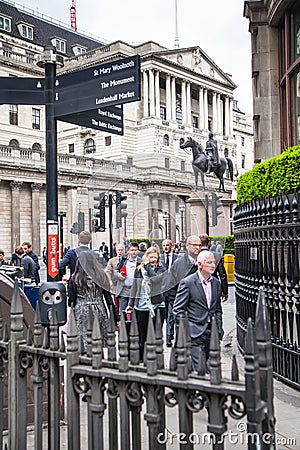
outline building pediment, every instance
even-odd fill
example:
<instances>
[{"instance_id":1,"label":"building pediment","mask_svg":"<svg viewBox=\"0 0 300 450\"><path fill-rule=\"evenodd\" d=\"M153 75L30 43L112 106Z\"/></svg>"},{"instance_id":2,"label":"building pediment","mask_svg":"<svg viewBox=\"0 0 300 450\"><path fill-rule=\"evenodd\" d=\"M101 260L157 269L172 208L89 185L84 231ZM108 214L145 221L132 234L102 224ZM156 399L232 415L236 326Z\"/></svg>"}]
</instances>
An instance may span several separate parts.
<instances>
[{"instance_id":1,"label":"building pediment","mask_svg":"<svg viewBox=\"0 0 300 450\"><path fill-rule=\"evenodd\" d=\"M193 71L208 78L213 79L214 81L229 85L233 88L237 87L233 81L232 82L231 76L222 71L206 53L199 47L192 47L190 48L173 50L157 52L156 55L166 59L171 62L179 65L185 68Z\"/></svg>"}]
</instances>

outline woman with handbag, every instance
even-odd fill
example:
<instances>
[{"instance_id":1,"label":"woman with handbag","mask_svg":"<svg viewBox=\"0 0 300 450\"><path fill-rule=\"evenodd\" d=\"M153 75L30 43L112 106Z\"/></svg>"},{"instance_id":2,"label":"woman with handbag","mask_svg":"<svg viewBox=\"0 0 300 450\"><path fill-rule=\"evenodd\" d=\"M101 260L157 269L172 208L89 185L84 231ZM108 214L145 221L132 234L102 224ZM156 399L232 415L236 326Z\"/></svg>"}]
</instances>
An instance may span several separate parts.
<instances>
[{"instance_id":1,"label":"woman with handbag","mask_svg":"<svg viewBox=\"0 0 300 450\"><path fill-rule=\"evenodd\" d=\"M74 314L76 323L81 340L83 353L86 353L87 347L87 329L90 314L99 321L102 339L102 345L106 347L107 341L107 332L109 316L111 305L116 326L118 326L118 318L110 291L110 284L107 276L102 266L91 252L82 251L78 256L75 269L68 286L69 302L74 309Z\"/></svg>"},{"instance_id":2,"label":"woman with handbag","mask_svg":"<svg viewBox=\"0 0 300 450\"><path fill-rule=\"evenodd\" d=\"M155 327L155 321L157 314L160 314L162 327L165 316L165 308L164 297L161 288L165 270L160 261L160 257L159 250L155 247L150 247L146 252L141 263L135 271L133 283L130 294L130 297L128 305L126 309L126 313L130 313L134 307L136 314L137 321L139 332L140 356L141 362L144 358L144 351L147 334L147 330L149 315L153 319Z\"/></svg>"}]
</instances>

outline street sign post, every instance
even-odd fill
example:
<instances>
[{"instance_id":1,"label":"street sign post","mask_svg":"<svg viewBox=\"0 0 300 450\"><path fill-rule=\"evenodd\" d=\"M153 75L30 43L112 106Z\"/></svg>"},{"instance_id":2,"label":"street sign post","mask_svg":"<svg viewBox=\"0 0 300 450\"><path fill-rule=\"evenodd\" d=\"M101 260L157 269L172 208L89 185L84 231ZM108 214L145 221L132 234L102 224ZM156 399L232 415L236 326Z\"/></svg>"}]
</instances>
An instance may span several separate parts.
<instances>
[{"instance_id":1,"label":"street sign post","mask_svg":"<svg viewBox=\"0 0 300 450\"><path fill-rule=\"evenodd\" d=\"M55 91L55 113L56 117L73 114L80 112L95 110L95 108L121 104L130 102L140 100L141 96L140 91L140 56L134 56L96 66L79 71L58 76Z\"/></svg>"}]
</instances>

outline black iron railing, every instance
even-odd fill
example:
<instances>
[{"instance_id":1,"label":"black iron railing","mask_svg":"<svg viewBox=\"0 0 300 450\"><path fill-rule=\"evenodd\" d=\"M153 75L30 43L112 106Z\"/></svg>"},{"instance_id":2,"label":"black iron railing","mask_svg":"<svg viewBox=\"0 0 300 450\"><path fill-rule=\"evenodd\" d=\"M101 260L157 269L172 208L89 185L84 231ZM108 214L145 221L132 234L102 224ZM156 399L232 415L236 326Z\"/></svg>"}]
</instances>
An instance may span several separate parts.
<instances>
[{"instance_id":1,"label":"black iron railing","mask_svg":"<svg viewBox=\"0 0 300 450\"><path fill-rule=\"evenodd\" d=\"M264 200L259 200L236 208L234 217L236 300L237 337L240 346L243 350L248 317L251 317L254 325L258 290L262 286L266 297L272 338L274 374L280 379L300 390L300 301L299 268L300 219L299 204L299 193L294 193Z\"/></svg>"},{"instance_id":2,"label":"black iron railing","mask_svg":"<svg viewBox=\"0 0 300 450\"><path fill-rule=\"evenodd\" d=\"M155 331L153 321L149 320L144 366L139 363L138 329L134 312L129 335L123 317L119 336L116 332L112 313L108 333L107 348L103 350L99 322L89 324L87 354L80 353L78 332L72 312L68 329L66 350L58 328L55 310L52 315L49 328L42 328L37 305L33 334L30 330L25 340L23 334L23 312L17 281L11 306L10 330L0 319L0 427L3 423L3 402L4 379L8 380L8 437L0 436L0 449L4 448L6 438L10 450L27 450L26 390L33 385L34 397L34 448L54 450L61 448L59 407L61 395L59 363L65 359L66 368L65 383L67 387L66 406L69 450L166 449L171 439L176 448L191 450L196 446L209 442L214 450L224 450L228 434L228 418L239 421L245 416L245 424L248 434L247 439L241 438L239 448L258 449L275 449L274 441L273 382L270 332L264 293L260 292L258 302L255 334L250 319L245 344L245 377L239 382L239 374L235 357L233 358L231 379L225 379L222 374L220 346L216 322L212 321L209 364L211 374L205 375L205 368L199 365L198 373L191 373L190 344L188 325L184 318L179 325L176 349L172 351L168 369L164 360L163 339L158 315ZM43 440L43 423L42 416L43 404L42 387L48 380L48 418L46 422L48 427L47 444ZM177 431L171 435L168 429L170 409L174 412ZM196 416L203 410L204 430Z\"/></svg>"}]
</instances>

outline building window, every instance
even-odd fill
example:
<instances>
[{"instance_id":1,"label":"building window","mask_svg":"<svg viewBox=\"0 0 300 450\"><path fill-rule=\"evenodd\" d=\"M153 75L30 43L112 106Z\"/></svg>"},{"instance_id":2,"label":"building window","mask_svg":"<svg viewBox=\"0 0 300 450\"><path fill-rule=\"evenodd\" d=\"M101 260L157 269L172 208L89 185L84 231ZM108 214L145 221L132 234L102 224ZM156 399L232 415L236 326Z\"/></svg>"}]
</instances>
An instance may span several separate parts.
<instances>
[{"instance_id":1,"label":"building window","mask_svg":"<svg viewBox=\"0 0 300 450\"><path fill-rule=\"evenodd\" d=\"M73 47L73 51L75 55L82 55L82 54L86 53L87 49L83 47L77 46L75 47Z\"/></svg>"},{"instance_id":2,"label":"building window","mask_svg":"<svg viewBox=\"0 0 300 450\"><path fill-rule=\"evenodd\" d=\"M12 53L12 47L8 45L4 44L3 43L2 48L3 56L9 58L11 57Z\"/></svg>"},{"instance_id":3,"label":"building window","mask_svg":"<svg viewBox=\"0 0 300 450\"><path fill-rule=\"evenodd\" d=\"M57 51L62 53L66 53L66 42L63 40L59 39L55 38L57 39L52 40L52 43L55 47Z\"/></svg>"},{"instance_id":4,"label":"building window","mask_svg":"<svg viewBox=\"0 0 300 450\"><path fill-rule=\"evenodd\" d=\"M84 152L85 154L94 153L96 152L96 148L95 141L91 138L90 138L86 140L84 144Z\"/></svg>"},{"instance_id":5,"label":"building window","mask_svg":"<svg viewBox=\"0 0 300 450\"><path fill-rule=\"evenodd\" d=\"M72 144L70 144L68 145L68 149L69 153L74 153L75 151L75 146L73 142Z\"/></svg>"},{"instance_id":6,"label":"building window","mask_svg":"<svg viewBox=\"0 0 300 450\"><path fill-rule=\"evenodd\" d=\"M192 122L193 128L198 128L198 117L196 116L192 116Z\"/></svg>"},{"instance_id":7,"label":"building window","mask_svg":"<svg viewBox=\"0 0 300 450\"><path fill-rule=\"evenodd\" d=\"M16 149L19 149L20 148L19 141L15 139L11 139L13 140L10 140L9 145L9 147Z\"/></svg>"},{"instance_id":8,"label":"building window","mask_svg":"<svg viewBox=\"0 0 300 450\"><path fill-rule=\"evenodd\" d=\"M0 17L0 29L2 30L9 31L10 33L11 29L11 20L5 17L1 16Z\"/></svg>"},{"instance_id":9,"label":"building window","mask_svg":"<svg viewBox=\"0 0 300 450\"><path fill-rule=\"evenodd\" d=\"M177 105L176 110L176 121L178 124L182 124L182 109L180 105Z\"/></svg>"},{"instance_id":10,"label":"building window","mask_svg":"<svg viewBox=\"0 0 300 450\"><path fill-rule=\"evenodd\" d=\"M163 138L163 145L168 146L169 146L169 137L166 133Z\"/></svg>"},{"instance_id":11,"label":"building window","mask_svg":"<svg viewBox=\"0 0 300 450\"><path fill-rule=\"evenodd\" d=\"M18 125L18 105L10 105L9 110L9 124L12 125Z\"/></svg>"},{"instance_id":12,"label":"building window","mask_svg":"<svg viewBox=\"0 0 300 450\"><path fill-rule=\"evenodd\" d=\"M105 136L105 146L110 146L111 144L111 136L107 136L106 138Z\"/></svg>"},{"instance_id":13,"label":"building window","mask_svg":"<svg viewBox=\"0 0 300 450\"><path fill-rule=\"evenodd\" d=\"M35 63L34 62L34 54L31 52L26 51L25 53L26 59L26 63L31 64Z\"/></svg>"},{"instance_id":14,"label":"building window","mask_svg":"<svg viewBox=\"0 0 300 450\"><path fill-rule=\"evenodd\" d=\"M36 150L41 151L42 149L42 148L41 144L36 142L36 144L35 142L32 146L32 150Z\"/></svg>"},{"instance_id":15,"label":"building window","mask_svg":"<svg viewBox=\"0 0 300 450\"><path fill-rule=\"evenodd\" d=\"M18 26L19 30L20 33L23 38L26 38L32 40L33 38L33 29L32 27L25 24L20 24L22 25Z\"/></svg>"},{"instance_id":16,"label":"building window","mask_svg":"<svg viewBox=\"0 0 300 450\"><path fill-rule=\"evenodd\" d=\"M32 108L32 128L35 129L40 129L40 109Z\"/></svg>"},{"instance_id":17,"label":"building window","mask_svg":"<svg viewBox=\"0 0 300 450\"><path fill-rule=\"evenodd\" d=\"M127 157L127 165L132 166L133 164L133 158L131 157Z\"/></svg>"},{"instance_id":18,"label":"building window","mask_svg":"<svg viewBox=\"0 0 300 450\"><path fill-rule=\"evenodd\" d=\"M162 106L160 106L160 117L162 120L166 120L166 108Z\"/></svg>"},{"instance_id":19,"label":"building window","mask_svg":"<svg viewBox=\"0 0 300 450\"><path fill-rule=\"evenodd\" d=\"M241 146L244 147L245 145L245 138L241 136Z\"/></svg>"},{"instance_id":20,"label":"building window","mask_svg":"<svg viewBox=\"0 0 300 450\"><path fill-rule=\"evenodd\" d=\"M243 153L241 156L241 166L244 170L245 168L245 156Z\"/></svg>"},{"instance_id":21,"label":"building window","mask_svg":"<svg viewBox=\"0 0 300 450\"><path fill-rule=\"evenodd\" d=\"M181 171L184 172L185 172L185 161L183 160L181 160Z\"/></svg>"},{"instance_id":22,"label":"building window","mask_svg":"<svg viewBox=\"0 0 300 450\"><path fill-rule=\"evenodd\" d=\"M165 158L165 169L169 169L170 167L170 159L169 158Z\"/></svg>"}]
</instances>

